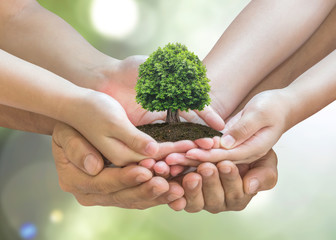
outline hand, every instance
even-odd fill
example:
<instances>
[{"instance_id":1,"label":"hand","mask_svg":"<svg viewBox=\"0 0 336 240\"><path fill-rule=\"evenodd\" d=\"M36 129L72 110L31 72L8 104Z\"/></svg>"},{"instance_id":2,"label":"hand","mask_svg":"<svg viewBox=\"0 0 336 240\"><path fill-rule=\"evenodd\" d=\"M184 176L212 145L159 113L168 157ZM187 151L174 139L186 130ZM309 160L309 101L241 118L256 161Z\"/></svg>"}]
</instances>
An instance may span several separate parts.
<instances>
[{"instance_id":1,"label":"hand","mask_svg":"<svg viewBox=\"0 0 336 240\"><path fill-rule=\"evenodd\" d=\"M199 165L196 172L187 174L182 181L185 193L184 197L168 204L173 210L179 210L185 205L186 212L198 212L204 209L205 210L212 213L217 213L225 211L236 211L243 210L254 196L260 191L271 189L274 187L277 181L277 157L272 149L263 157L257 161L249 165L246 164L236 165L229 161L220 161L216 166L211 163L203 163Z\"/></svg>"},{"instance_id":2,"label":"hand","mask_svg":"<svg viewBox=\"0 0 336 240\"><path fill-rule=\"evenodd\" d=\"M148 135L137 129L129 120L122 106L114 99L106 94L90 90L85 90L83 96L78 97L74 102L62 108L61 114L64 116L65 121L75 128L87 139L111 162L118 166L124 166L130 163L139 161L146 158L153 157L158 154L159 146L155 140Z\"/></svg>"},{"instance_id":3,"label":"hand","mask_svg":"<svg viewBox=\"0 0 336 240\"><path fill-rule=\"evenodd\" d=\"M99 152L90 144L76 131L72 128L64 124L59 124L54 130L52 142L53 153L59 178L59 183L63 191L72 193L81 205L88 206L98 205L105 206L115 206L125 208L130 208L143 209L170 202L182 197L184 193L183 189L176 183L169 183L164 179L160 177L152 177L152 172L142 166L131 165L124 168L103 168L103 160Z\"/></svg>"},{"instance_id":4,"label":"hand","mask_svg":"<svg viewBox=\"0 0 336 240\"><path fill-rule=\"evenodd\" d=\"M220 149L203 150L199 149L193 149L187 152L185 156L186 158L195 160L211 162L217 162L223 160L229 160L233 161L237 164L242 163L250 163L258 159L266 154L271 149L281 136L287 129L290 110L289 109L290 103L288 103L285 95L282 90L269 90L261 93L252 98L246 105L243 110L236 115L227 123L220 141Z\"/></svg>"},{"instance_id":5,"label":"hand","mask_svg":"<svg viewBox=\"0 0 336 240\"><path fill-rule=\"evenodd\" d=\"M97 89L111 96L119 102L125 110L129 119L135 126L152 123L154 121L161 120L165 120L167 114L163 112L150 112L144 109L135 101L136 95L135 87L138 76L138 68L147 58L147 56L131 56L119 62L119 64L114 68L109 68L111 72L110 74L105 74L107 77L103 84ZM200 117L210 126L217 130L222 130L224 127L224 122L214 110L210 107L206 107L203 111L197 111L181 112L181 117L185 118L188 121L192 121Z\"/></svg>"}]
</instances>

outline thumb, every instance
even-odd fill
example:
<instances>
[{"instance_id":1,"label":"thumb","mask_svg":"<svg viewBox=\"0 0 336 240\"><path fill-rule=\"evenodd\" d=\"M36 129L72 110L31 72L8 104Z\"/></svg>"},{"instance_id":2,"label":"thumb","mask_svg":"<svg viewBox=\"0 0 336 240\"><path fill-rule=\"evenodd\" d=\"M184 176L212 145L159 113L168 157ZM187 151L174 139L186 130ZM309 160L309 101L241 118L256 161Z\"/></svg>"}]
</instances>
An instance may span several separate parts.
<instances>
[{"instance_id":1,"label":"thumb","mask_svg":"<svg viewBox=\"0 0 336 240\"><path fill-rule=\"evenodd\" d=\"M58 147L62 149L67 160L86 173L93 176L97 175L104 167L104 162L101 155L81 134L71 127L63 123L59 123L55 126L52 137L53 141ZM57 159L54 160L57 161Z\"/></svg>"},{"instance_id":2,"label":"thumb","mask_svg":"<svg viewBox=\"0 0 336 240\"><path fill-rule=\"evenodd\" d=\"M244 142L250 138L262 128L262 121L258 121L258 116L253 112L242 112L233 117L227 124L220 142L221 147L226 149L230 149L235 147Z\"/></svg>"},{"instance_id":3,"label":"thumb","mask_svg":"<svg viewBox=\"0 0 336 240\"><path fill-rule=\"evenodd\" d=\"M276 185L278 177L277 166L277 157L274 151L270 150L266 155L259 160L254 163L251 168L246 174L243 179L244 191L248 194L256 194L257 192L272 189Z\"/></svg>"}]
</instances>

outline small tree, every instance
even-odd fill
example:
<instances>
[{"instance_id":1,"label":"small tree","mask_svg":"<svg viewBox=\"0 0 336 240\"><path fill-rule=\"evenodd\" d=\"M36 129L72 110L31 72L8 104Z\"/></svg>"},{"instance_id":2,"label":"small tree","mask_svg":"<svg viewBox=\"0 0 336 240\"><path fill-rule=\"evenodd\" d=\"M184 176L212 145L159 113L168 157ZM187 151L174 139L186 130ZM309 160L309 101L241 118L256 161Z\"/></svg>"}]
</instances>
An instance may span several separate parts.
<instances>
[{"instance_id":1,"label":"small tree","mask_svg":"<svg viewBox=\"0 0 336 240\"><path fill-rule=\"evenodd\" d=\"M210 101L209 92L210 91L209 80L206 76L206 68L197 56L188 50L186 46L178 43L174 44L170 43L163 48L160 48L151 54L147 60L139 66L139 78L136 87L137 96L136 97L137 103L141 104L143 108L152 111L167 111L167 115L166 122L179 122L178 110L184 111L193 110L203 110L205 105L209 105Z\"/></svg>"}]
</instances>

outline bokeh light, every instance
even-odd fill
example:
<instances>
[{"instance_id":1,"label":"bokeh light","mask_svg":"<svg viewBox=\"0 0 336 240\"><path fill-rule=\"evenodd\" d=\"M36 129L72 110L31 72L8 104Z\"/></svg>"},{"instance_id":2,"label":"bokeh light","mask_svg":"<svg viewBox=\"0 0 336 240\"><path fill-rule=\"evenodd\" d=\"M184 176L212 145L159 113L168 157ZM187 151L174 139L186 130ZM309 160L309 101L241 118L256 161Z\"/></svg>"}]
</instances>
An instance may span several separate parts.
<instances>
[{"instance_id":1,"label":"bokeh light","mask_svg":"<svg viewBox=\"0 0 336 240\"><path fill-rule=\"evenodd\" d=\"M37 230L36 226L32 223L27 223L29 222L22 224L20 228L20 235L23 239L27 239L28 240L33 239L35 238L37 234Z\"/></svg>"},{"instance_id":2,"label":"bokeh light","mask_svg":"<svg viewBox=\"0 0 336 240\"><path fill-rule=\"evenodd\" d=\"M104 35L114 38L123 38L130 34L135 28L137 24L138 20L138 6L134 0L95 0L92 2L91 13L91 19L93 24L97 31Z\"/></svg>"},{"instance_id":3,"label":"bokeh light","mask_svg":"<svg viewBox=\"0 0 336 240\"><path fill-rule=\"evenodd\" d=\"M64 216L63 212L57 209L53 210L50 214L50 221L53 223L59 223L63 221Z\"/></svg>"}]
</instances>

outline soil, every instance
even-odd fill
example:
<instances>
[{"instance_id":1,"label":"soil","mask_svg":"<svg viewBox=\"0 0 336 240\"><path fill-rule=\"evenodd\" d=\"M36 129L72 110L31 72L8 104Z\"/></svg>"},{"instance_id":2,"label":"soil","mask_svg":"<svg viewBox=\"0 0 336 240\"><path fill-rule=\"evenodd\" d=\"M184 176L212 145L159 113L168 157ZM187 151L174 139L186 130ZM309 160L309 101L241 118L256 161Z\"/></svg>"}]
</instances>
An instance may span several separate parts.
<instances>
[{"instance_id":1,"label":"soil","mask_svg":"<svg viewBox=\"0 0 336 240\"><path fill-rule=\"evenodd\" d=\"M163 123L149 124L136 127L142 131L153 137L156 141L163 142L175 142L181 140L194 140L207 137L211 138L215 136L222 136L222 133L211 128L203 125L194 123L186 122L181 122L177 123Z\"/></svg>"}]
</instances>

